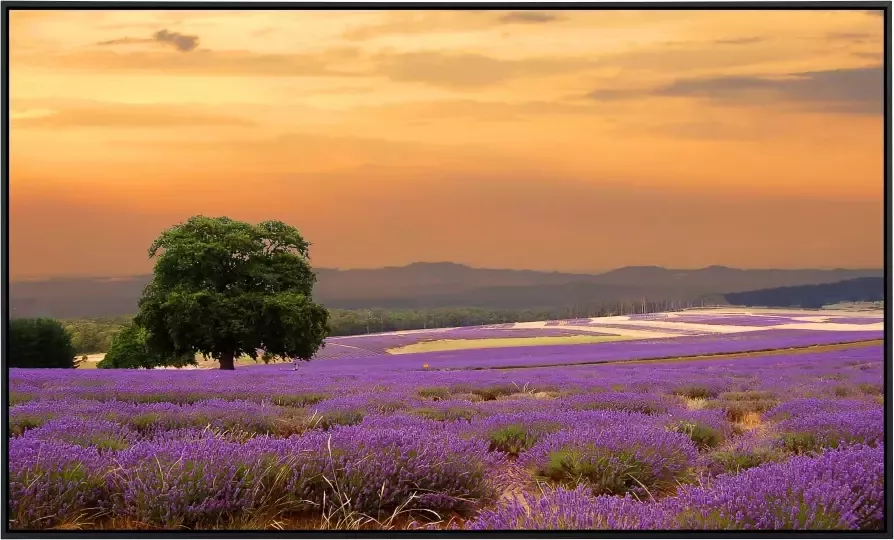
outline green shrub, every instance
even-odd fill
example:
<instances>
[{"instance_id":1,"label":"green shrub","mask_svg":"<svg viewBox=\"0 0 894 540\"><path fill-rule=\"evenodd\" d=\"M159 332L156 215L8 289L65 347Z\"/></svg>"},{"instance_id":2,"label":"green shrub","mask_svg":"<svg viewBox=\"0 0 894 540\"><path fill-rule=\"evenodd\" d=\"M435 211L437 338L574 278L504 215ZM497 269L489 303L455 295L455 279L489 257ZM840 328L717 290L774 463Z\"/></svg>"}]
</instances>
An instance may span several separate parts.
<instances>
[{"instance_id":1,"label":"green shrub","mask_svg":"<svg viewBox=\"0 0 894 540\"><path fill-rule=\"evenodd\" d=\"M819 452L825 447L829 447L833 448L837 446L837 441L832 440L824 442L812 433L804 432L796 432L794 433L785 433L780 436L783 446L786 450L795 454L803 454Z\"/></svg>"},{"instance_id":2,"label":"green shrub","mask_svg":"<svg viewBox=\"0 0 894 540\"><path fill-rule=\"evenodd\" d=\"M496 385L491 387L479 388L472 388L471 393L475 395L480 396L483 401L488 401L495 400L501 397L513 394L519 391L518 388L514 387L511 385Z\"/></svg>"},{"instance_id":3,"label":"green shrub","mask_svg":"<svg viewBox=\"0 0 894 540\"><path fill-rule=\"evenodd\" d=\"M420 388L416 394L421 398L436 401L444 400L449 398L451 394L451 390L445 387L428 387L424 388Z\"/></svg>"},{"instance_id":4,"label":"green shrub","mask_svg":"<svg viewBox=\"0 0 894 540\"><path fill-rule=\"evenodd\" d=\"M677 395L692 399L709 399L717 396L718 393L706 387L697 385L690 385L688 386L680 387L673 392Z\"/></svg>"},{"instance_id":5,"label":"green shrub","mask_svg":"<svg viewBox=\"0 0 894 540\"><path fill-rule=\"evenodd\" d=\"M557 483L573 486L585 481L591 488L594 494L623 495L630 492L639 490L643 485L649 488L658 486L659 481L648 464L636 459L632 452L610 452L604 449L593 449L589 451L578 449L568 449L552 452L542 470L538 471L540 476Z\"/></svg>"},{"instance_id":6,"label":"green shrub","mask_svg":"<svg viewBox=\"0 0 894 540\"><path fill-rule=\"evenodd\" d=\"M720 399L715 402L709 403L709 407L719 407L724 411L728 419L733 422L742 422L748 415L753 413L760 414L769 410L779 404L779 400L770 392L758 391L750 391L746 392L729 392L720 394Z\"/></svg>"},{"instance_id":7,"label":"green shrub","mask_svg":"<svg viewBox=\"0 0 894 540\"><path fill-rule=\"evenodd\" d=\"M334 410L323 413L314 423L314 427L327 430L334 426L339 425L345 426L358 424L365 418L365 413L360 410Z\"/></svg>"},{"instance_id":8,"label":"green shrub","mask_svg":"<svg viewBox=\"0 0 894 540\"><path fill-rule=\"evenodd\" d=\"M160 355L150 351L147 342L149 333L144 329L134 324L129 324L113 336L107 355L96 366L101 369L137 369L141 368L150 369L163 366L182 367L189 365L197 365L194 355L190 354L179 356L168 356Z\"/></svg>"},{"instance_id":9,"label":"green shrub","mask_svg":"<svg viewBox=\"0 0 894 540\"><path fill-rule=\"evenodd\" d=\"M302 394L279 395L272 396L272 401L275 405L287 407L303 407L315 404L328 398L327 394L319 393L300 393Z\"/></svg>"},{"instance_id":10,"label":"green shrub","mask_svg":"<svg viewBox=\"0 0 894 540\"><path fill-rule=\"evenodd\" d=\"M882 396L884 393L884 388L882 384L863 383L858 385L858 389L865 394L875 396Z\"/></svg>"},{"instance_id":11,"label":"green shrub","mask_svg":"<svg viewBox=\"0 0 894 540\"><path fill-rule=\"evenodd\" d=\"M858 390L852 387L844 385L840 385L835 387L833 391L835 396L840 397L846 397L851 396L859 392Z\"/></svg>"},{"instance_id":12,"label":"green shrub","mask_svg":"<svg viewBox=\"0 0 894 540\"><path fill-rule=\"evenodd\" d=\"M76 367L75 357L76 353L69 334L57 320L43 318L34 318L32 319L13 319L9 325L7 366L13 368L63 368L72 369Z\"/></svg>"},{"instance_id":13,"label":"green shrub","mask_svg":"<svg viewBox=\"0 0 894 540\"><path fill-rule=\"evenodd\" d=\"M45 414L41 415L27 414L29 415L20 414L9 417L8 434L10 437L22 435L27 430L39 427L49 420L56 416L53 414Z\"/></svg>"},{"instance_id":14,"label":"green shrub","mask_svg":"<svg viewBox=\"0 0 894 540\"><path fill-rule=\"evenodd\" d=\"M29 393L14 391L10 391L8 394L8 402L9 406L13 406L25 403L32 400L35 396Z\"/></svg>"},{"instance_id":15,"label":"green shrub","mask_svg":"<svg viewBox=\"0 0 894 540\"><path fill-rule=\"evenodd\" d=\"M721 472L733 474L768 463L775 462L780 462L786 459L789 455L785 450L767 447L754 449L750 451L738 451L732 450L712 452L708 457L713 467L717 469Z\"/></svg>"},{"instance_id":16,"label":"green shrub","mask_svg":"<svg viewBox=\"0 0 894 540\"><path fill-rule=\"evenodd\" d=\"M684 434L690 438L696 446L701 450L718 446L724 441L723 435L712 427L697 422L681 421L670 426L670 430Z\"/></svg>"},{"instance_id":17,"label":"green shrub","mask_svg":"<svg viewBox=\"0 0 894 540\"><path fill-rule=\"evenodd\" d=\"M524 425L516 424L502 427L490 433L489 440L489 449L492 451L498 451L503 452L511 456L516 457L522 452L528 449L536 443L538 439L537 435L528 430Z\"/></svg>"}]
</instances>

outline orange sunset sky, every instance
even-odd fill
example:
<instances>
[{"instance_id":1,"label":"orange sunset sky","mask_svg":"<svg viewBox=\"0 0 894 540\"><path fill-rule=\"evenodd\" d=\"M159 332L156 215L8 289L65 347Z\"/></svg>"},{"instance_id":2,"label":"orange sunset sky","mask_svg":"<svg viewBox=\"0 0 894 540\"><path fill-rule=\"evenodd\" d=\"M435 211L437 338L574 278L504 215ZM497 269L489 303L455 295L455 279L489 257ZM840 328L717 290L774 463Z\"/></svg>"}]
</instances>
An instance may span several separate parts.
<instances>
[{"instance_id":1,"label":"orange sunset sky","mask_svg":"<svg viewBox=\"0 0 894 540\"><path fill-rule=\"evenodd\" d=\"M650 264L681 268L719 264L744 268L881 267L883 252L883 17L868 11L200 11L11 11L10 16L10 278L149 273L146 249L161 230L198 213L253 221L280 219L298 227L311 242L314 266L351 268L406 264L415 261L453 261L474 266L579 271Z\"/></svg>"}]
</instances>

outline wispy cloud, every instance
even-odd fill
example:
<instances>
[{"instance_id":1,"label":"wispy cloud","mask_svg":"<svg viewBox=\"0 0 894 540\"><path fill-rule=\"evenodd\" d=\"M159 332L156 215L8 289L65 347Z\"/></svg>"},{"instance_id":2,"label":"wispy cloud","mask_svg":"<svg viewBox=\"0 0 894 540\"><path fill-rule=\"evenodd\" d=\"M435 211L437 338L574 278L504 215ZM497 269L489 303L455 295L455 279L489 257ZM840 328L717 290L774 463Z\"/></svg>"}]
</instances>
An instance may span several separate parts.
<instances>
[{"instance_id":1,"label":"wispy cloud","mask_svg":"<svg viewBox=\"0 0 894 540\"><path fill-rule=\"evenodd\" d=\"M720 45L746 45L758 43L764 41L764 38L755 36L750 37L746 37L725 39L716 40L712 43Z\"/></svg>"},{"instance_id":2,"label":"wispy cloud","mask_svg":"<svg viewBox=\"0 0 894 540\"><path fill-rule=\"evenodd\" d=\"M183 52L188 52L193 50L199 45L199 37L195 35L187 35L176 32L172 32L164 29L157 32L153 35L153 39L159 42L173 45L177 49Z\"/></svg>"},{"instance_id":3,"label":"wispy cloud","mask_svg":"<svg viewBox=\"0 0 894 540\"><path fill-rule=\"evenodd\" d=\"M551 13L545 12L519 11L510 12L500 17L499 22L506 24L514 24L518 23L523 24L537 24L553 22L560 19L558 16Z\"/></svg>"},{"instance_id":4,"label":"wispy cloud","mask_svg":"<svg viewBox=\"0 0 894 540\"><path fill-rule=\"evenodd\" d=\"M105 103L99 103L90 105L43 112L42 114L24 115L12 119L13 125L22 128L50 128L54 129L75 128L153 128L207 126L223 126L246 127L254 125L252 121L243 118L199 111L190 108L159 105L129 105Z\"/></svg>"},{"instance_id":5,"label":"wispy cloud","mask_svg":"<svg viewBox=\"0 0 894 540\"><path fill-rule=\"evenodd\" d=\"M135 38L127 37L99 42L98 45L104 46L127 45L134 44L157 43L173 47L179 51L184 52L189 52L195 50L198 46L200 38L196 35L188 35L177 32L173 32L166 29L163 29L155 32L151 38Z\"/></svg>"},{"instance_id":6,"label":"wispy cloud","mask_svg":"<svg viewBox=\"0 0 894 540\"><path fill-rule=\"evenodd\" d=\"M852 112L878 114L882 109L883 81L883 68L877 67L795 73L791 77L779 79L762 77L734 76L680 80L658 89L653 93L662 96L681 96L700 97L718 100L753 101L756 93L767 93L782 99L799 103L822 104L833 104L843 111Z\"/></svg>"},{"instance_id":7,"label":"wispy cloud","mask_svg":"<svg viewBox=\"0 0 894 540\"><path fill-rule=\"evenodd\" d=\"M369 69L363 70L344 62L355 59L343 50L308 54L261 53L241 50L221 51L198 49L186 54L169 54L156 51L134 51L122 52L103 50L89 50L54 56L33 56L28 59L32 64L62 69L87 69L110 70L118 72L145 72L207 76L316 77L349 77L367 73ZM346 67L332 67L338 65Z\"/></svg>"},{"instance_id":8,"label":"wispy cloud","mask_svg":"<svg viewBox=\"0 0 894 540\"><path fill-rule=\"evenodd\" d=\"M879 114L882 110L883 84L883 70L881 66L874 67L794 73L784 78L774 78L763 76L727 76L681 79L659 87L650 89L602 89L593 91L586 96L592 99L608 101L634 99L647 96L700 98L735 104L764 104L772 101L791 103L832 112L868 114Z\"/></svg>"},{"instance_id":9,"label":"wispy cloud","mask_svg":"<svg viewBox=\"0 0 894 540\"><path fill-rule=\"evenodd\" d=\"M594 61L583 59L546 57L515 60L504 60L478 54L453 54L437 52L424 52L379 56L378 72L395 81L419 82L439 86L458 88L484 87L501 83L511 79L532 76L546 76L582 70L595 66Z\"/></svg>"},{"instance_id":10,"label":"wispy cloud","mask_svg":"<svg viewBox=\"0 0 894 540\"><path fill-rule=\"evenodd\" d=\"M846 41L858 43L862 43L865 42L873 37L871 34L863 32L833 32L825 34L824 39L835 41Z\"/></svg>"}]
</instances>

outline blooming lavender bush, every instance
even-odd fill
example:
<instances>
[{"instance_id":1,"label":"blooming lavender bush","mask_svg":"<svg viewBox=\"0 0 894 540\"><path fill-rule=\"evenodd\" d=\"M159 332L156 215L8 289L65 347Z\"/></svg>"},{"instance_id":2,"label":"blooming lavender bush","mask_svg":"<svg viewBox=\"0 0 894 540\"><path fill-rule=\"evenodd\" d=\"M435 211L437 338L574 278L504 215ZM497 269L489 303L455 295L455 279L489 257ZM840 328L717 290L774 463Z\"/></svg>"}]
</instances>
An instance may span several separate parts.
<instances>
[{"instance_id":1,"label":"blooming lavender bush","mask_svg":"<svg viewBox=\"0 0 894 540\"><path fill-rule=\"evenodd\" d=\"M719 447L700 457L703 473L709 476L714 476L722 474L733 474L768 463L780 462L785 460L791 455L783 446L782 442L772 434L762 430L754 430L732 439Z\"/></svg>"},{"instance_id":2,"label":"blooming lavender bush","mask_svg":"<svg viewBox=\"0 0 894 540\"><path fill-rule=\"evenodd\" d=\"M461 351L310 363L295 373L290 366L260 365L226 373L201 370L175 373L168 371L10 370L10 527L15 528L269 528L284 524L318 522L393 527L395 514L443 526L452 518L464 518L466 528L874 528L881 522L883 357L881 345L686 361L554 366L558 363L607 361L783 344L841 341L836 332L794 333L773 330L734 335L574 346ZM477 369L541 363L554 364L545 368ZM421 369L423 361L451 369ZM849 331L849 340L864 333Z\"/></svg>"},{"instance_id":3,"label":"blooming lavender bush","mask_svg":"<svg viewBox=\"0 0 894 540\"><path fill-rule=\"evenodd\" d=\"M23 436L24 439L30 439L66 442L84 447L91 447L101 451L110 450L122 450L134 444L139 439L139 434L133 431L126 426L111 421L98 419L88 419L76 417L50 419L39 427L26 431Z\"/></svg>"},{"instance_id":4,"label":"blooming lavender bush","mask_svg":"<svg viewBox=\"0 0 894 540\"><path fill-rule=\"evenodd\" d=\"M488 442L490 450L503 452L511 456L515 457L531 448L540 440L550 434L584 425L592 427L601 426L608 426L626 423L654 424L653 419L642 414L600 410L569 410L547 411L538 410L530 412L501 413L474 420L467 426L461 429L460 433L476 437Z\"/></svg>"},{"instance_id":5,"label":"blooming lavender bush","mask_svg":"<svg viewBox=\"0 0 894 540\"><path fill-rule=\"evenodd\" d=\"M842 445L860 443L874 446L882 443L884 432L884 413L882 407L872 402L845 400L800 399L783 404L770 411L769 417L779 421L776 427L783 445L789 450L796 453L818 452L825 448L832 448Z\"/></svg>"},{"instance_id":6,"label":"blooming lavender bush","mask_svg":"<svg viewBox=\"0 0 894 540\"><path fill-rule=\"evenodd\" d=\"M226 527L243 517L266 506L271 510L276 509L290 488L294 488L292 473L278 466L281 462L254 451L254 447L210 437L194 440L164 440L141 443L117 455L115 472L109 480L115 514L150 526L169 528L205 528Z\"/></svg>"},{"instance_id":7,"label":"blooming lavender bush","mask_svg":"<svg viewBox=\"0 0 894 540\"><path fill-rule=\"evenodd\" d=\"M87 448L73 444L36 438L16 438L9 441L9 524L11 529L44 529L90 520L103 513L108 497L105 477L111 468L111 462L94 447Z\"/></svg>"},{"instance_id":8,"label":"blooming lavender bush","mask_svg":"<svg viewBox=\"0 0 894 540\"><path fill-rule=\"evenodd\" d=\"M580 484L587 484L595 495L631 493L641 497L656 496L674 489L679 482L688 480L692 474L698 452L688 437L651 425L635 424L590 427L586 426L562 431L546 437L531 448L520 460L521 465L531 470L536 477L560 484L574 486Z\"/></svg>"},{"instance_id":9,"label":"blooming lavender bush","mask_svg":"<svg viewBox=\"0 0 894 540\"><path fill-rule=\"evenodd\" d=\"M465 530L594 530L603 529L626 530L640 530L652 528L650 521L652 507L630 497L604 496L594 497L589 489L580 486L573 490L562 488L547 488L539 495L526 493L503 504L496 508L483 511L476 518L465 525Z\"/></svg>"},{"instance_id":10,"label":"blooming lavender bush","mask_svg":"<svg viewBox=\"0 0 894 540\"><path fill-rule=\"evenodd\" d=\"M883 497L884 462L882 447L858 446L840 450L831 450L816 458L801 456L792 458L784 463L763 465L732 476L720 476L711 487L691 488L680 495L664 502L672 526L685 529L800 529L809 530L832 529L858 529L879 530L884 526Z\"/></svg>"},{"instance_id":11,"label":"blooming lavender bush","mask_svg":"<svg viewBox=\"0 0 894 540\"><path fill-rule=\"evenodd\" d=\"M559 406L581 410L609 410L635 412L646 414L653 414L664 413L675 407L675 403L661 396L643 393L619 392L603 392L576 395L559 401Z\"/></svg>"},{"instance_id":12,"label":"blooming lavender bush","mask_svg":"<svg viewBox=\"0 0 894 540\"><path fill-rule=\"evenodd\" d=\"M697 410L695 411L674 411L668 419L665 425L669 430L683 434L690 438L697 448L704 449L716 447L732 436L734 430L726 418L719 410Z\"/></svg>"}]
</instances>

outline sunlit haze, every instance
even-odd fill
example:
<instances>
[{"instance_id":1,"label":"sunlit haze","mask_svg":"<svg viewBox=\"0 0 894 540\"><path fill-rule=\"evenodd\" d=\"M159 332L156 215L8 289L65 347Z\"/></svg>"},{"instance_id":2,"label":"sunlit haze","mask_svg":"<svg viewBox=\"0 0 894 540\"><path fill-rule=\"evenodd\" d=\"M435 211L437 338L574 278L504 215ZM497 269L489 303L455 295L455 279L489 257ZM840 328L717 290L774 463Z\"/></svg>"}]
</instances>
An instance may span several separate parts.
<instances>
[{"instance_id":1,"label":"sunlit haze","mask_svg":"<svg viewBox=\"0 0 894 540\"><path fill-rule=\"evenodd\" d=\"M634 264L686 268L721 265L745 268L880 268L883 254L883 17L867 11L464 11L242 11L109 11L13 11L10 15L10 277L141 274L152 270L146 249L162 230L198 213L254 221L277 218L297 227L311 241L314 266L350 268L404 265L416 261L449 261L482 267L593 271Z\"/></svg>"}]
</instances>

